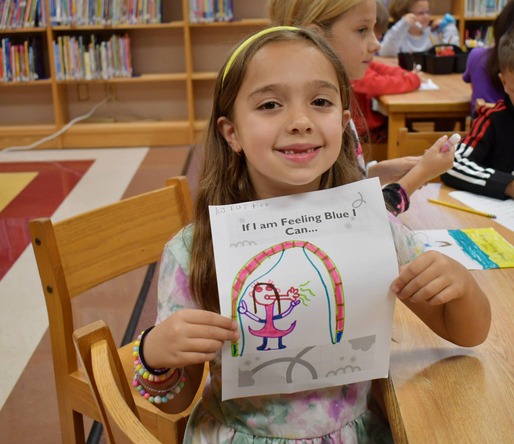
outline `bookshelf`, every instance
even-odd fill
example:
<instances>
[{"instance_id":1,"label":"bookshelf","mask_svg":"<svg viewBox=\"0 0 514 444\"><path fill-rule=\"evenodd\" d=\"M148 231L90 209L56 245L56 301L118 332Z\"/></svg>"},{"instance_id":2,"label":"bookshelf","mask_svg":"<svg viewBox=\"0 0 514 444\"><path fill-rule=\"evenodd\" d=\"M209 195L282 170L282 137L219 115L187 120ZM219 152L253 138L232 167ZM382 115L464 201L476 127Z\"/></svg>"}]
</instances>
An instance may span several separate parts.
<instances>
[{"instance_id":1,"label":"bookshelf","mask_svg":"<svg viewBox=\"0 0 514 444\"><path fill-rule=\"evenodd\" d=\"M431 0L431 11L434 16L442 16L449 11L456 19L461 41L464 48L464 43L468 37L474 38L479 31L484 37L488 29L492 24L496 16L505 4L507 0L451 0L451 3L444 0Z\"/></svg>"},{"instance_id":2,"label":"bookshelf","mask_svg":"<svg viewBox=\"0 0 514 444\"><path fill-rule=\"evenodd\" d=\"M46 22L40 27L27 27L0 29L0 40L7 38L12 42L37 41L39 46L40 74L38 80L0 81L0 149L12 146L29 145L62 130L70 121L88 113L96 105L108 98L107 102L98 107L90 119L76 123L57 137L36 148L73 148L139 146L180 145L198 142L206 126L217 71L233 46L243 37L267 25L266 12L266 0L234 0L234 22L195 23L189 19L189 0L162 0L162 23L136 24L87 25L51 23L49 11L52 0L42 0L47 11ZM129 36L133 76L112 78L86 79L63 78L57 71L54 44L61 37L82 37L86 42L93 34L101 40L107 40L112 34Z\"/></svg>"},{"instance_id":3,"label":"bookshelf","mask_svg":"<svg viewBox=\"0 0 514 444\"><path fill-rule=\"evenodd\" d=\"M29 145L64 129L69 122L87 113L96 105L109 97L109 101L99 107L90 119L76 123L57 137L36 148L70 148L174 145L192 144L199 141L209 116L216 73L232 47L243 37L267 25L266 0L233 0L234 20L229 22L197 23L189 18L189 0L162 0L162 23L143 24L87 25L52 23L48 12L45 23L42 27L26 26L14 29L0 29L0 40L7 38L20 43L26 40L37 42L40 58L40 77L36 80L12 82L0 81L0 149L12 146ZM93 34L106 39L114 34L129 36L133 71L133 77L83 80L59 78L55 65L54 42L65 36L88 39ZM462 41L469 32L491 25L495 15L478 16L467 13L468 2L476 0L452 0L451 5L444 0L431 0L433 14L437 16L449 12L455 16ZM49 12L53 0L40 0Z\"/></svg>"}]
</instances>

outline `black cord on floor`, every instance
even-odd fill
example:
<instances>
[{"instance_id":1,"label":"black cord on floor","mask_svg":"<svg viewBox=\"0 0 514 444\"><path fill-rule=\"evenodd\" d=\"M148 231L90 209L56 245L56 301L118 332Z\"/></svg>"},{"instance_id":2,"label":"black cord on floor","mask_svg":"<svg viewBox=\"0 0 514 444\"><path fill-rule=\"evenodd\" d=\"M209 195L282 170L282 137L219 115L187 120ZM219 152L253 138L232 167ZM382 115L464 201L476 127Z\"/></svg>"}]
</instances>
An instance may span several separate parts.
<instances>
[{"instance_id":1,"label":"black cord on floor","mask_svg":"<svg viewBox=\"0 0 514 444\"><path fill-rule=\"evenodd\" d=\"M138 323L151 285L155 272L157 263L153 263L148 266L144 280L137 299L130 318L124 335L121 342L121 347L129 343L133 340L136 328ZM96 421L94 421L87 439L87 444L98 444L101 438L103 431L103 425Z\"/></svg>"}]
</instances>

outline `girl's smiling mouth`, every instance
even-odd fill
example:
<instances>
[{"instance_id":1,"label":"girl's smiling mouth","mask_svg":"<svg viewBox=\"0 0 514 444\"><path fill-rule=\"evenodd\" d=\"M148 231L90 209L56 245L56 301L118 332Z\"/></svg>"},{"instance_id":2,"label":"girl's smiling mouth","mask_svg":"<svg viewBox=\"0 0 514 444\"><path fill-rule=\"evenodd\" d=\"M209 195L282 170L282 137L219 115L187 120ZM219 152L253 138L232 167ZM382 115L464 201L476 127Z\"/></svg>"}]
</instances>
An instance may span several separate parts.
<instances>
[{"instance_id":1,"label":"girl's smiling mouth","mask_svg":"<svg viewBox=\"0 0 514 444\"><path fill-rule=\"evenodd\" d=\"M318 152L321 147L320 145L304 145L293 145L277 149L276 151L283 157L290 161L303 163L307 163L317 156Z\"/></svg>"}]
</instances>

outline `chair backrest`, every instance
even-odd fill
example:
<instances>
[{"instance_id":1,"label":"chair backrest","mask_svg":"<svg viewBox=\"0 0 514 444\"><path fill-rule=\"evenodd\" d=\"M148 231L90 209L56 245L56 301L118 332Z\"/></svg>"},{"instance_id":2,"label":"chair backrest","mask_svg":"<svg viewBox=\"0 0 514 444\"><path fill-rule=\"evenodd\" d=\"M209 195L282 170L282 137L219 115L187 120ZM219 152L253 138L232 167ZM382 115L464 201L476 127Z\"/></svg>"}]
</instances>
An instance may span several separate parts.
<instances>
[{"instance_id":1,"label":"chair backrest","mask_svg":"<svg viewBox=\"0 0 514 444\"><path fill-rule=\"evenodd\" d=\"M438 139L444 135L452 136L453 132L434 131L430 131L416 132L418 131L409 132L407 128L403 127L398 130L398 153L399 157L408 156L419 156L423 155L424 151L433 145ZM465 132L457 132L463 137L468 133Z\"/></svg>"},{"instance_id":2,"label":"chair backrest","mask_svg":"<svg viewBox=\"0 0 514 444\"><path fill-rule=\"evenodd\" d=\"M57 395L61 420L61 424L71 421L66 411L97 412L91 396L88 401L80 401L82 410L78 410L77 402L70 399L70 391L76 388L70 377L77 372L77 357L72 337L74 328L71 300L85 291L111 279L143 266L157 262L161 257L165 243L192 219L192 209L189 189L186 177L177 177L169 180L166 187L139 195L54 223L48 218L36 219L29 222L29 229L45 297L48 314Z\"/></svg>"},{"instance_id":3,"label":"chair backrest","mask_svg":"<svg viewBox=\"0 0 514 444\"><path fill-rule=\"evenodd\" d=\"M104 321L97 321L75 331L73 337L79 360L87 375L89 383L102 418L108 442L112 444L132 443L137 444L143 443L156 444L160 442L148 431L140 420L131 390L126 379L120 359L110 329Z\"/></svg>"}]
</instances>

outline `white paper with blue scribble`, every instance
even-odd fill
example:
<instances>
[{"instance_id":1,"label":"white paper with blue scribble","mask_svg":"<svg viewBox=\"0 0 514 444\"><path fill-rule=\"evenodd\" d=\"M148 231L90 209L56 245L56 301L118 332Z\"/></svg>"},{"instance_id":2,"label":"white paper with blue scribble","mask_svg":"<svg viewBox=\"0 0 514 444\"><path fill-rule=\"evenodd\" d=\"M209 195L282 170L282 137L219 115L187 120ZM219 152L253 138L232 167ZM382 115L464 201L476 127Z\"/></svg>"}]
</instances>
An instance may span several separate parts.
<instances>
[{"instance_id":1,"label":"white paper with blue scribble","mask_svg":"<svg viewBox=\"0 0 514 444\"><path fill-rule=\"evenodd\" d=\"M222 350L222 399L278 393L288 393L385 377L388 372L392 323L395 297L388 289L398 273L397 259L379 180L374 178L327 190L225 206L209 207L212 228L221 313L236 320L242 333L238 343L226 343Z\"/></svg>"}]
</instances>

